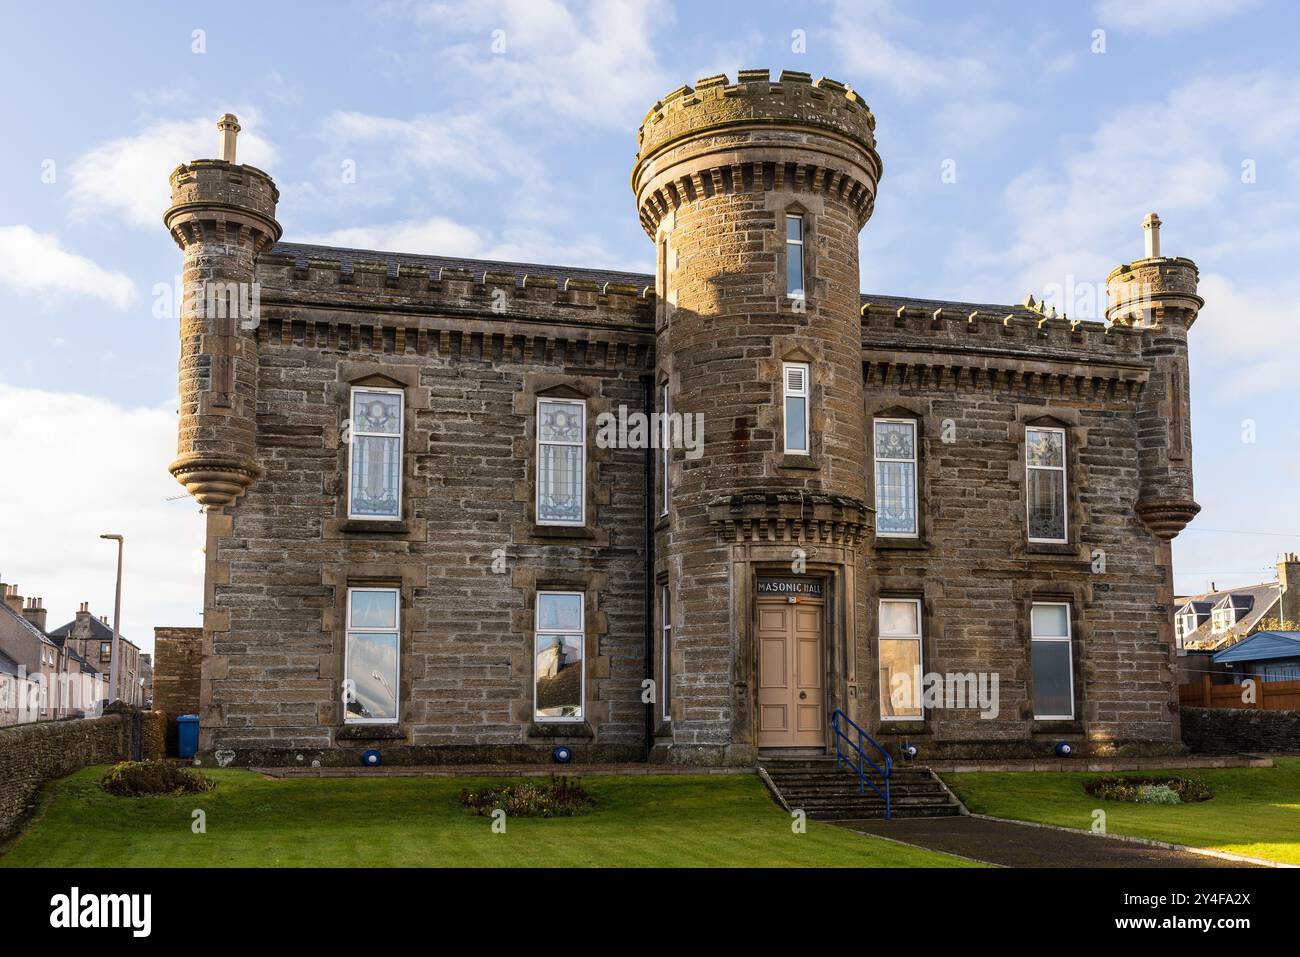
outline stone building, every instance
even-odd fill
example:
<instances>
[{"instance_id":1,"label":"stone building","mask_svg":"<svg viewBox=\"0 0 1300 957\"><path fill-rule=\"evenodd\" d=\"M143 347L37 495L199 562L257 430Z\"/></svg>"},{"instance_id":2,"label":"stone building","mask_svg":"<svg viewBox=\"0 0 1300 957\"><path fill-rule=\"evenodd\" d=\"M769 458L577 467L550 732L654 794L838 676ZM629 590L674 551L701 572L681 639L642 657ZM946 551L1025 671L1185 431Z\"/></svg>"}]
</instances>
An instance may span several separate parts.
<instances>
[{"instance_id":1,"label":"stone building","mask_svg":"<svg viewBox=\"0 0 1300 957\"><path fill-rule=\"evenodd\" d=\"M89 609L89 603L82 602L73 620L50 632L51 637L97 669L106 690L112 673L113 628L106 616L96 617ZM117 694L109 697L140 708L145 702L140 648L119 633L118 644L121 662L117 678L118 684Z\"/></svg>"},{"instance_id":2,"label":"stone building","mask_svg":"<svg viewBox=\"0 0 1300 957\"><path fill-rule=\"evenodd\" d=\"M1193 498L1186 337L1201 305L1194 263L1160 254L1158 217L1146 218L1146 254L1109 274L1107 323L1070 321L1039 305L988 305L860 293L857 234L870 219L882 170L871 111L857 94L831 79L751 70L678 88L652 107L641 126L632 182L638 216L655 250L655 275L282 243L272 177L236 160L237 119L221 117L220 156L177 167L165 224L182 251L186 295L181 314L179 454L170 471L206 509L207 533L200 695L201 749L237 763L353 763L370 747L390 761L545 760L561 742L579 759L748 764L767 752L833 748L832 717L840 712L890 749L911 742L926 756L1046 755L1061 740L1088 754L1169 753L1180 749L1173 649L1170 541L1199 510Z\"/></svg>"}]
</instances>

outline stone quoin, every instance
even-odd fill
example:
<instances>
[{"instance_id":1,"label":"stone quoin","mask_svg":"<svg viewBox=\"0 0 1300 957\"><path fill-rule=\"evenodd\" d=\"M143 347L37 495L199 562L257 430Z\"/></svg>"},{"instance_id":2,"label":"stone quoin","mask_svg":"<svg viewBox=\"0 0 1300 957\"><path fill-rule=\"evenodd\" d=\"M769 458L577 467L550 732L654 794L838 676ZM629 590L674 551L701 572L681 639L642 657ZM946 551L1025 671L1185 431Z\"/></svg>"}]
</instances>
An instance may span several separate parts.
<instances>
[{"instance_id":1,"label":"stone quoin","mask_svg":"<svg viewBox=\"0 0 1300 957\"><path fill-rule=\"evenodd\" d=\"M669 93L644 116L631 181L638 217L655 250L655 275L284 243L271 176L235 161L238 120L220 118L220 156L177 167L165 224L182 250L184 283L217 286L223 296L186 296L181 313L179 453L170 470L207 511L204 611L198 687L201 753L236 765L355 764L373 747L387 763L547 761L561 743L574 759L748 765L767 753L834 749L830 716L839 709L895 753L908 741L925 757L1050 756L1060 740L1082 755L1179 753L1170 542L1194 515L1187 336L1201 306L1194 263L1160 255L1159 217L1144 221L1146 255L1109 274L1107 323L1073 321L1037 304L989 305L861 293L858 234L870 221L882 175L873 115L859 94L834 80L758 70L707 78ZM701 441L597 441L597 426L631 414L702 423ZM919 687L926 673L997 691L998 702L955 707Z\"/></svg>"}]
</instances>

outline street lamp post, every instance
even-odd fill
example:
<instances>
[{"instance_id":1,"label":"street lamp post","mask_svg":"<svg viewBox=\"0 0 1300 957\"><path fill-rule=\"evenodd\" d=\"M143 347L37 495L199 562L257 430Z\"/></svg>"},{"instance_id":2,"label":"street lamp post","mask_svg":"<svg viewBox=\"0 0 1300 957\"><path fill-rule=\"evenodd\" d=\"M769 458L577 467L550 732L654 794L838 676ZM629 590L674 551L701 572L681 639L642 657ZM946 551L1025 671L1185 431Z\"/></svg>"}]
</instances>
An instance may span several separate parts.
<instances>
[{"instance_id":1,"label":"street lamp post","mask_svg":"<svg viewBox=\"0 0 1300 957\"><path fill-rule=\"evenodd\" d=\"M102 534L100 538L117 541L118 547L117 570L116 581L113 632L110 655L110 687L108 693L108 699L110 703L117 700L118 694L119 670L119 637L124 537L119 534Z\"/></svg>"}]
</instances>

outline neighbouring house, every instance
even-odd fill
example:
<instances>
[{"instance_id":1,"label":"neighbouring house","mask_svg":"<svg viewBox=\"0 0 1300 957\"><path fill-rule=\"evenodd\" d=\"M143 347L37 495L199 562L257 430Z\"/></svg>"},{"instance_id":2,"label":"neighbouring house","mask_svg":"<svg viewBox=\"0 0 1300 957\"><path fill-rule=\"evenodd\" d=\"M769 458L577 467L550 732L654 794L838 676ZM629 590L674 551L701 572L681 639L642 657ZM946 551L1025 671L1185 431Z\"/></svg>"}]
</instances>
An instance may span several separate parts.
<instances>
[{"instance_id":1,"label":"neighbouring house","mask_svg":"<svg viewBox=\"0 0 1300 957\"><path fill-rule=\"evenodd\" d=\"M1180 653L1216 651L1240 641L1258 631L1277 631L1300 630L1300 555L1288 552L1277 562L1277 580L1219 590L1212 585L1211 590L1199 595L1183 596L1175 599L1174 624L1175 643Z\"/></svg>"},{"instance_id":2,"label":"neighbouring house","mask_svg":"<svg viewBox=\"0 0 1300 957\"><path fill-rule=\"evenodd\" d=\"M1248 677L1259 682L1300 681L1300 631L1269 631L1256 632L1214 653L1213 662L1230 670L1233 683L1239 683Z\"/></svg>"},{"instance_id":3,"label":"neighbouring house","mask_svg":"<svg viewBox=\"0 0 1300 957\"><path fill-rule=\"evenodd\" d=\"M1106 277L1107 323L1069 319L1027 297L1021 306L860 292L859 233L871 216L882 169L871 110L858 94L832 79L755 70L677 88L651 107L639 130L630 204L656 262L654 274L283 243L272 176L236 161L237 118L221 117L219 159L196 159L175 169L164 223L181 251L179 453L170 470L207 512L199 748L236 764L352 763L369 747L395 762L547 760L558 743L580 759L747 765L788 748L833 753L846 715L889 748L915 742L928 758L1048 755L1063 740L1081 754L1179 754L1170 542L1200 510L1193 497L1187 337L1202 305L1195 263L1160 252L1160 218L1147 215L1141 254ZM933 675L997 682L997 710L925 687Z\"/></svg>"},{"instance_id":4,"label":"neighbouring house","mask_svg":"<svg viewBox=\"0 0 1300 957\"><path fill-rule=\"evenodd\" d=\"M139 681L141 686L142 706L147 709L152 707L153 698L154 668L152 655L147 653L141 653L139 657L140 664L139 675Z\"/></svg>"},{"instance_id":5,"label":"neighbouring house","mask_svg":"<svg viewBox=\"0 0 1300 957\"><path fill-rule=\"evenodd\" d=\"M105 683L111 679L113 629L105 616L97 617L89 611L88 602L82 602L74 620L50 632L51 639L62 643L95 668ZM121 665L118 676L118 694L109 696L138 707L143 706L145 699L142 684L141 653L139 648L120 634L118 644L121 654Z\"/></svg>"},{"instance_id":6,"label":"neighbouring house","mask_svg":"<svg viewBox=\"0 0 1300 957\"><path fill-rule=\"evenodd\" d=\"M103 695L96 670L75 651L66 647L63 641L46 633L47 613L41 598L22 598L15 584L0 584L4 599L0 607L0 649L14 665L25 682L22 687L38 690L35 706L8 710L16 720L43 720L97 713Z\"/></svg>"},{"instance_id":7,"label":"neighbouring house","mask_svg":"<svg viewBox=\"0 0 1300 957\"><path fill-rule=\"evenodd\" d=\"M0 727L40 720L42 689L40 682L30 676L25 667L21 667L15 659L0 649Z\"/></svg>"}]
</instances>

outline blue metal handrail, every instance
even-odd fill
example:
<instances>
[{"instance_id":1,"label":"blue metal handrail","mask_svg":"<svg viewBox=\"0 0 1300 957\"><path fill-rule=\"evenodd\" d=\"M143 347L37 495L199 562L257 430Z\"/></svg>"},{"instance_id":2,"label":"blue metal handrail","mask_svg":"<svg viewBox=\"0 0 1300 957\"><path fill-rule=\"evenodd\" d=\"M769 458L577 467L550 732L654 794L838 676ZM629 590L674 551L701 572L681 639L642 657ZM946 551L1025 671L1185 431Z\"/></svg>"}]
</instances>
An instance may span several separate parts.
<instances>
[{"instance_id":1,"label":"blue metal handrail","mask_svg":"<svg viewBox=\"0 0 1300 957\"><path fill-rule=\"evenodd\" d=\"M865 793L864 785L869 785L885 801L886 819L890 819L890 783L893 765L891 756L861 728L841 710L836 709L832 716L832 729L835 735L837 769L846 766L858 776L860 793ZM867 755L863 749L864 742L874 748L882 760L880 765ZM880 777L883 789L872 779L867 768L868 764ZM846 725L856 733L856 740L850 736L842 725ZM852 754L843 751L845 744ZM856 763L851 755L856 755Z\"/></svg>"}]
</instances>

